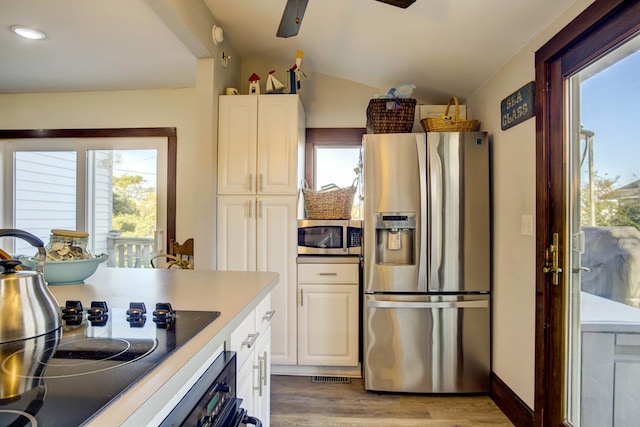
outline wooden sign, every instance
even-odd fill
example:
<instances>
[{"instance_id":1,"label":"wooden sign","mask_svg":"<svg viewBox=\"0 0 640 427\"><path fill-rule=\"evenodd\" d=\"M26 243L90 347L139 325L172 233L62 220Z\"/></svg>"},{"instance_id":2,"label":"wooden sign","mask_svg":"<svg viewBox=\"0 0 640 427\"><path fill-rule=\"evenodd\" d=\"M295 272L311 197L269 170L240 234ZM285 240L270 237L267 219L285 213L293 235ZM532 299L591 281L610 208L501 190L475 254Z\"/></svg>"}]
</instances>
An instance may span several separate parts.
<instances>
[{"instance_id":1,"label":"wooden sign","mask_svg":"<svg viewBox=\"0 0 640 427\"><path fill-rule=\"evenodd\" d=\"M501 101L501 127L503 131L518 124L534 116L535 116L535 82L532 81L527 84Z\"/></svg>"}]
</instances>

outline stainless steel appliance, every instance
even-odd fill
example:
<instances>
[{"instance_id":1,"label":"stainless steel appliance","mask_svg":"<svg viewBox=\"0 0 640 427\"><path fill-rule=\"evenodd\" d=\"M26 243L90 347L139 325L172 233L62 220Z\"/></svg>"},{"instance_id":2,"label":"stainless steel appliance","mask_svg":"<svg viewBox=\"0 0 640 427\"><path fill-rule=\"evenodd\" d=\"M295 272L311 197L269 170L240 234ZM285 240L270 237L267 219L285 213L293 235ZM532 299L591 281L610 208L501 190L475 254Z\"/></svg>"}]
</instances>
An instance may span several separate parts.
<instances>
[{"instance_id":1,"label":"stainless steel appliance","mask_svg":"<svg viewBox=\"0 0 640 427\"><path fill-rule=\"evenodd\" d=\"M364 195L364 344L363 357L365 388L369 390L424 393L487 392L489 388L490 354L490 226L489 153L487 134L482 132L430 133L365 135L363 145L365 190Z\"/></svg>"},{"instance_id":2,"label":"stainless steel appliance","mask_svg":"<svg viewBox=\"0 0 640 427\"><path fill-rule=\"evenodd\" d=\"M35 271L18 271L21 262L14 259L4 259L0 261L1 270L0 275L0 343L36 337L59 329L61 325L61 317L56 300L44 280L43 270L46 257L46 253L43 242L35 236L25 231L13 229L0 229L0 237L18 237L25 240L38 249L38 259ZM4 391L0 387L0 399L4 398Z\"/></svg>"},{"instance_id":3,"label":"stainless steel appliance","mask_svg":"<svg viewBox=\"0 0 640 427\"><path fill-rule=\"evenodd\" d=\"M80 301L67 301L62 309L62 327L43 335L28 339L17 340L0 344L0 375L3 394L0 400L0 425L77 426L87 422L104 407L151 371L172 353L219 316L220 312L189 311L173 310L169 303L160 303L147 314L143 303L132 303L129 309L111 309L105 301L93 301L90 308L84 309Z\"/></svg>"},{"instance_id":4,"label":"stainless steel appliance","mask_svg":"<svg viewBox=\"0 0 640 427\"><path fill-rule=\"evenodd\" d=\"M303 219L298 221L298 255L360 255L362 244L362 221L358 220L315 220Z\"/></svg>"},{"instance_id":5,"label":"stainless steel appliance","mask_svg":"<svg viewBox=\"0 0 640 427\"><path fill-rule=\"evenodd\" d=\"M160 427L178 426L235 427L248 424L262 426L261 421L254 417L248 416L245 409L241 408L242 399L236 397L236 352L225 351L217 357L215 361L199 379L167 417L160 425Z\"/></svg>"}]
</instances>

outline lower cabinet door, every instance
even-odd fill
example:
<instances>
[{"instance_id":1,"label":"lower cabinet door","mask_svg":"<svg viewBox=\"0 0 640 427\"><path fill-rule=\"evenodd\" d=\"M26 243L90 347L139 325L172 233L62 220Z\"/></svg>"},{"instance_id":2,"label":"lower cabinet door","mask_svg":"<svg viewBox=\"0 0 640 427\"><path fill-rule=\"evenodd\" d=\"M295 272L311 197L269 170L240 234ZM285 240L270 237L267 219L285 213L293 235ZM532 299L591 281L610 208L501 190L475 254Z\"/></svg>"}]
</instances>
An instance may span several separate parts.
<instances>
[{"instance_id":1,"label":"lower cabinet door","mask_svg":"<svg viewBox=\"0 0 640 427\"><path fill-rule=\"evenodd\" d=\"M236 390L236 397L243 399L242 407L247 410L247 413L252 416L256 416L257 412L255 403L253 386L254 384L254 352L252 352L248 360L241 366L237 367Z\"/></svg>"},{"instance_id":2,"label":"lower cabinet door","mask_svg":"<svg viewBox=\"0 0 640 427\"><path fill-rule=\"evenodd\" d=\"M263 427L268 427L270 424L270 402L271 380L271 359L270 352L271 328L269 327L264 332L257 344L255 349L254 366L254 382L253 386L254 392L255 412L255 416L261 420Z\"/></svg>"},{"instance_id":3,"label":"lower cabinet door","mask_svg":"<svg viewBox=\"0 0 640 427\"><path fill-rule=\"evenodd\" d=\"M298 361L299 365L332 366L358 366L358 286L351 284L347 285L335 284L322 285L318 284L299 284L300 301L298 307Z\"/></svg>"}]
</instances>

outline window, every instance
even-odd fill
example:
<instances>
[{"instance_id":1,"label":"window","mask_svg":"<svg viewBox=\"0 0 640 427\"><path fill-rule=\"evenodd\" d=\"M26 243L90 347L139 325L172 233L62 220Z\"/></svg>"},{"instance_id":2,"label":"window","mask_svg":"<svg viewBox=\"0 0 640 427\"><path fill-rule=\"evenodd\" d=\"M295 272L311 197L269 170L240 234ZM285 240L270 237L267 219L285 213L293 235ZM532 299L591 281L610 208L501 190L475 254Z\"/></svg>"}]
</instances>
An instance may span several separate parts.
<instances>
[{"instance_id":1,"label":"window","mask_svg":"<svg viewBox=\"0 0 640 427\"><path fill-rule=\"evenodd\" d=\"M68 137L42 138L23 137L10 131L0 131L0 138L4 138L4 223L7 227L25 230L48 242L51 228L82 230L90 233L89 248L94 253L113 253L114 245L122 243L119 239L128 239L140 248L145 247L145 262L127 266L146 266L150 253L162 251L169 239L175 238L175 132L156 132L152 129L142 130L143 135L125 129L106 133L117 137L99 137L106 132L96 131L95 135L78 137L78 132L84 133L92 131L68 131ZM30 254L34 251L27 242L16 239L3 245L15 254ZM113 257L108 264L125 266Z\"/></svg>"},{"instance_id":2,"label":"window","mask_svg":"<svg viewBox=\"0 0 640 427\"><path fill-rule=\"evenodd\" d=\"M314 128L308 128L306 134L306 164L305 178L309 187L315 190L320 190L324 187L334 185L341 187L347 187L352 185L358 177L362 164L361 153L362 137L365 133L365 128L338 128L334 129ZM354 199L354 208L352 212L352 218L360 218L360 199L357 195ZM360 194L359 188L356 194Z\"/></svg>"}]
</instances>

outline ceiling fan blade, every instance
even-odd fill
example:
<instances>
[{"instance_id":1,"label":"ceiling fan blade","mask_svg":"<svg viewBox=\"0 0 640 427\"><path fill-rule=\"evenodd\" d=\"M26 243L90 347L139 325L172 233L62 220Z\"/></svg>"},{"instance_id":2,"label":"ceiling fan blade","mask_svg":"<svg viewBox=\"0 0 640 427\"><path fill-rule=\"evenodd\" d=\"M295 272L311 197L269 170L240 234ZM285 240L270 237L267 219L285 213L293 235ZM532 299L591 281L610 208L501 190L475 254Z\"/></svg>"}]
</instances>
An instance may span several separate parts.
<instances>
[{"instance_id":1,"label":"ceiling fan blade","mask_svg":"<svg viewBox=\"0 0 640 427\"><path fill-rule=\"evenodd\" d=\"M403 8L407 8L417 0L376 0L380 2L381 2L398 7Z\"/></svg>"},{"instance_id":2,"label":"ceiling fan blade","mask_svg":"<svg viewBox=\"0 0 640 427\"><path fill-rule=\"evenodd\" d=\"M281 21L276 36L286 38L297 35L309 0L287 0Z\"/></svg>"}]
</instances>

